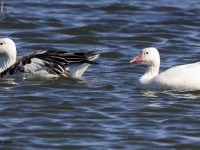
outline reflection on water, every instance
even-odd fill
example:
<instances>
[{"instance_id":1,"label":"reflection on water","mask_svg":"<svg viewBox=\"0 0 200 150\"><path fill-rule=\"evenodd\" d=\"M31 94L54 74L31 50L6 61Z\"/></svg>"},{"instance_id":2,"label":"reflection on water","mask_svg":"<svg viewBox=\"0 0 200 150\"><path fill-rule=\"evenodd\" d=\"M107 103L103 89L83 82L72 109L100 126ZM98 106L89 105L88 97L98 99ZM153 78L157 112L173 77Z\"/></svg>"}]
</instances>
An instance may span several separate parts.
<instances>
[{"instance_id":1,"label":"reflection on water","mask_svg":"<svg viewBox=\"0 0 200 150\"><path fill-rule=\"evenodd\" d=\"M156 149L199 149L199 134L199 91L190 92L135 90L135 82L144 71L144 67L139 65L130 65L129 60L139 53L141 49L152 46L157 47L161 56L161 71L178 64L185 64L199 61L199 22L199 1L193 0L180 1L176 0L146 1L137 1L99 0L94 2L89 0L65 1L56 1L42 0L31 1L25 0L21 2L14 0L5 1L5 7L9 12L9 16L1 16L0 23L0 37L11 37L16 43L19 57L38 49L83 50L93 49L104 50L99 60L101 64L97 66L91 66L80 81L71 79L46 81L39 80L1 79L0 84L0 115L1 139L11 139L13 144L0 144L1 149L39 149L43 148L50 149L132 149Z\"/></svg>"}]
</instances>

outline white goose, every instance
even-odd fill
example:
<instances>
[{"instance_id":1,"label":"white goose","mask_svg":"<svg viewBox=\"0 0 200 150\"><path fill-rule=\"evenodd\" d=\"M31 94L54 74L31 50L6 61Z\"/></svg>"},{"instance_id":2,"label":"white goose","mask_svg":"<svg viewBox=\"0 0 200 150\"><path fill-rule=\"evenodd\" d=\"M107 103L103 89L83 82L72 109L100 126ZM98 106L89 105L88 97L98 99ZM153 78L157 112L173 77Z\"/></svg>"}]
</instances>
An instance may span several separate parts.
<instances>
[{"instance_id":1,"label":"white goose","mask_svg":"<svg viewBox=\"0 0 200 150\"><path fill-rule=\"evenodd\" d=\"M93 50L93 51L67 51L45 50L39 50L37 51L24 56L18 59L16 59L16 48L15 44L11 39L7 38L0 38L0 77L14 77L16 76L24 78L50 78L65 77L63 78L70 77L77 78L81 77L90 64L98 64L98 63L94 61L99 57L98 51Z\"/></svg>"},{"instance_id":2,"label":"white goose","mask_svg":"<svg viewBox=\"0 0 200 150\"><path fill-rule=\"evenodd\" d=\"M147 65L147 70L145 74L139 79L136 85L137 88L140 89L157 90L155 89L166 90L170 90L187 91L191 91L200 90L200 62L189 64L176 66L169 69L159 74L160 60L159 52L156 48L150 47L152 48L147 48L143 49L141 54L140 54L130 61L130 63L133 63L138 62L142 64Z\"/></svg>"}]
</instances>

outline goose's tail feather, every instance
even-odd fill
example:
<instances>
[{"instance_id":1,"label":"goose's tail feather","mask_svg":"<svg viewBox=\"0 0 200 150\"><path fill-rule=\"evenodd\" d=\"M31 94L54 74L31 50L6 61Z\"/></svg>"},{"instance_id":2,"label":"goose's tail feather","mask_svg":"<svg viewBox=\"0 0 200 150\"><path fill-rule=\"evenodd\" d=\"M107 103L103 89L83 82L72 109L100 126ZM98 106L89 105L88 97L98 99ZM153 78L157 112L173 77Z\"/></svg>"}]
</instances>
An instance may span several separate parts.
<instances>
[{"instance_id":1,"label":"goose's tail feather","mask_svg":"<svg viewBox=\"0 0 200 150\"><path fill-rule=\"evenodd\" d=\"M82 75L86 70L89 66L91 64L98 64L100 63L96 62L96 58L97 60L100 55L100 51L89 51L89 53L88 51L86 55L88 62L86 63L72 63L68 66L67 70L69 71L68 74L69 76L77 78L81 77Z\"/></svg>"}]
</instances>

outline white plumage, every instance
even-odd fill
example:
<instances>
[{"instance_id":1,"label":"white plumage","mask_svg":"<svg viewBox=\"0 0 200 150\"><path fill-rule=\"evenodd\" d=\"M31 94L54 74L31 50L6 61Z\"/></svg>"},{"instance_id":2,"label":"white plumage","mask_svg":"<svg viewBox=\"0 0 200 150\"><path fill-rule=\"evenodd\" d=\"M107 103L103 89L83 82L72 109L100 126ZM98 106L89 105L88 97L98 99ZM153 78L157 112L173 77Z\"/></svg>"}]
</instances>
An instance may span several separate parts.
<instances>
[{"instance_id":1,"label":"white plumage","mask_svg":"<svg viewBox=\"0 0 200 150\"><path fill-rule=\"evenodd\" d=\"M139 63L147 65L147 70L145 74L139 79L136 85L137 88L142 89L147 89L152 90L156 89L161 90L170 90L189 91L200 90L200 62L189 64L176 66L169 69L159 74L160 60L159 51L155 48L146 48L142 50L142 53L130 61L130 63L139 62Z\"/></svg>"}]
</instances>

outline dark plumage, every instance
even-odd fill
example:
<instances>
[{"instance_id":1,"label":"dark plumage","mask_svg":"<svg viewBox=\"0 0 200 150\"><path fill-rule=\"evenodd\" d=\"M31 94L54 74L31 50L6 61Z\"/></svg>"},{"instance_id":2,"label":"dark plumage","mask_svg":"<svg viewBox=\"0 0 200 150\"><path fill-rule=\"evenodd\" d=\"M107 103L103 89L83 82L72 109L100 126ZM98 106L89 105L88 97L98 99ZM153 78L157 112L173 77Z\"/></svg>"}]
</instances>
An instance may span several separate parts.
<instances>
[{"instance_id":1,"label":"dark plumage","mask_svg":"<svg viewBox=\"0 0 200 150\"><path fill-rule=\"evenodd\" d=\"M84 63L93 64L98 64L96 61L88 59L91 57L89 56L98 55L96 54L100 51L93 50L89 51L65 51L47 50L39 50L37 51L24 56L17 60L16 61L15 63L8 68L1 72L0 75L2 77L8 73L11 75L12 75L18 72L23 72L25 71L24 66L25 66L32 63L32 59L35 58L42 60L43 60L45 66L47 71L51 74L59 75L63 76L64 75L68 76L67 75L66 67L71 64L80 64Z\"/></svg>"}]
</instances>

